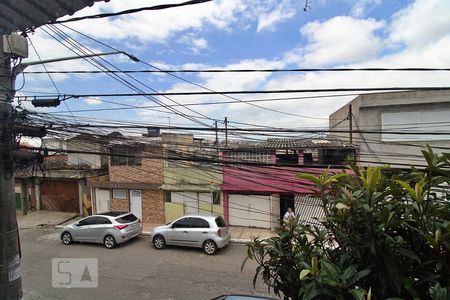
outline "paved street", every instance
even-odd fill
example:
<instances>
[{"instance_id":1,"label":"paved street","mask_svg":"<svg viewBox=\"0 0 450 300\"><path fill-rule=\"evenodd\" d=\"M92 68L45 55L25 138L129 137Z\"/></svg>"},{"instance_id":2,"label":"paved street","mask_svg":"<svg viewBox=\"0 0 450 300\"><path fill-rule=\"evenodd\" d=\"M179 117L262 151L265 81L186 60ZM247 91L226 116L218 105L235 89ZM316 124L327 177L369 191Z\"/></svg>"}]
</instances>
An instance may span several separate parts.
<instances>
[{"instance_id":1,"label":"paved street","mask_svg":"<svg viewBox=\"0 0 450 300\"><path fill-rule=\"evenodd\" d=\"M218 295L226 293L241 293L266 295L267 289L260 283L255 291L252 286L252 281L255 265L250 262L241 273L240 267L246 253L246 247L242 245L231 244L214 256L207 256L198 249L170 248L160 251L154 249L150 244L147 237L142 237L129 243L112 250L105 249L102 245L82 244L74 244L66 247L59 241L59 232L54 226L21 230L23 285L25 299L210 299ZM99 287L90 289L63 289L52 288L51 262L53 258L98 258L99 266Z\"/></svg>"}]
</instances>

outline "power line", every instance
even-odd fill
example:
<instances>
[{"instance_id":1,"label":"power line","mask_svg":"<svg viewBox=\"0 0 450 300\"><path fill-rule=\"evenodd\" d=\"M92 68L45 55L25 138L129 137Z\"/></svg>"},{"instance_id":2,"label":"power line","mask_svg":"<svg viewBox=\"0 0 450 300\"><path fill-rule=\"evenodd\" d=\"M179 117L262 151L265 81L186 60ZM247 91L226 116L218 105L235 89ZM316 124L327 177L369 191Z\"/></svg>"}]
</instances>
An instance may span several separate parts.
<instances>
[{"instance_id":1,"label":"power line","mask_svg":"<svg viewBox=\"0 0 450 300\"><path fill-rule=\"evenodd\" d=\"M219 94L222 96L230 99L239 103L242 103L259 108L260 109L266 110L285 115L289 115L302 118L315 118L310 116L299 115L294 113L281 111L276 109L269 108L262 106L243 100L224 94ZM196 83L192 81L169 72L166 72L166 74L189 84L200 88L210 92L216 92L216 91L203 85ZM109 45L81 32L74 29L68 26L62 25L65 27L75 32L108 48L116 51L120 51L116 48ZM142 63L152 68L157 70L162 71L161 69L156 66L139 59L138 60Z\"/></svg>"},{"instance_id":2,"label":"power line","mask_svg":"<svg viewBox=\"0 0 450 300\"><path fill-rule=\"evenodd\" d=\"M69 98L92 97L122 97L145 96L187 96L210 95L220 95L225 94L229 95L234 94L283 94L290 93L294 94L299 93L313 93L340 92L363 91L369 92L372 91L393 91L391 92L400 91L445 91L450 90L450 87L433 87L375 87L369 88L365 87L349 88L337 88L315 89L293 89L271 90L244 90L216 91L212 92L208 91L188 91L172 92L130 93L108 93L86 94L63 94L62 96ZM34 96L37 97L46 97L44 96Z\"/></svg>"},{"instance_id":3,"label":"power line","mask_svg":"<svg viewBox=\"0 0 450 300\"><path fill-rule=\"evenodd\" d=\"M411 72L445 72L450 71L450 68L304 68L282 69L165 69L159 68L155 70L139 70L105 71L105 73L239 73L268 72L272 73L293 72L384 72L388 71ZM51 70L50 73L61 74L94 74L103 73L102 71L86 70ZM40 71L26 71L25 74L41 74L46 72ZM65 26L69 28L71 27Z\"/></svg>"},{"instance_id":4,"label":"power line","mask_svg":"<svg viewBox=\"0 0 450 300\"><path fill-rule=\"evenodd\" d=\"M191 0L185 2L173 4L165 4L148 7L144 7L126 10L118 12L112 13L105 13L71 18L63 20L57 20L48 23L51 24L59 24L78 21L88 19L97 19L115 16L117 16L135 13L143 11L153 11L166 9L179 7L198 4L205 3L213 0Z\"/></svg>"},{"instance_id":5,"label":"power line","mask_svg":"<svg viewBox=\"0 0 450 300\"><path fill-rule=\"evenodd\" d=\"M64 39L63 33L66 37L68 43L72 45L76 49L77 49L82 53L86 53L85 50L81 49L80 46L90 51L89 49L81 45L79 46L75 44L76 41L66 34L61 32L58 28L48 27L52 31L61 38ZM189 117L185 117L182 113L177 110L173 108L168 108L165 104L154 97L147 95L149 100L156 103L174 113L181 116L186 118L194 122L194 123L198 123L204 125L208 125L204 123ZM143 93L143 90L140 89L126 80L120 77L113 74L109 74L109 76L128 87L132 90L139 93ZM84 58L87 61L92 65L97 68L102 68L107 69L107 67L102 64L97 60L93 58L88 59ZM80 55L70 47L66 45L43 28L41 29L48 34L58 42L76 54ZM100 57L101 60L114 67L118 68L113 65L107 61ZM134 78L129 75L128 76L142 84L141 82ZM178 104L177 102L174 103Z\"/></svg>"}]
</instances>

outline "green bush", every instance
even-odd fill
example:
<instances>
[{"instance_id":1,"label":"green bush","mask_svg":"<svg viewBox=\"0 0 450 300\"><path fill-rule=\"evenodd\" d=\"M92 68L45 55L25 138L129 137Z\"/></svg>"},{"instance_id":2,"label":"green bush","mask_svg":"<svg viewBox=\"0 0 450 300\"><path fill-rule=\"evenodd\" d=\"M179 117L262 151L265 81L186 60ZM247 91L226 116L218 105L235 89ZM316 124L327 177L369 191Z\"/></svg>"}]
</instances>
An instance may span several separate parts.
<instances>
[{"instance_id":1,"label":"green bush","mask_svg":"<svg viewBox=\"0 0 450 300\"><path fill-rule=\"evenodd\" d=\"M384 167L369 167L365 169L352 166L354 175L324 173L319 176L298 173L297 177L310 181L317 187L317 196L326 215L320 222L322 226L305 225L297 219L287 226L283 225L277 230L278 236L264 240L254 239L248 246L248 256L243 263L243 267L248 259L255 260L258 265L255 273L254 284L260 275L265 283L276 295L291 299L450 299L450 203L445 186L450 182L450 154L436 155L430 148L423 153L428 168L418 170L414 168L407 172Z\"/></svg>"}]
</instances>

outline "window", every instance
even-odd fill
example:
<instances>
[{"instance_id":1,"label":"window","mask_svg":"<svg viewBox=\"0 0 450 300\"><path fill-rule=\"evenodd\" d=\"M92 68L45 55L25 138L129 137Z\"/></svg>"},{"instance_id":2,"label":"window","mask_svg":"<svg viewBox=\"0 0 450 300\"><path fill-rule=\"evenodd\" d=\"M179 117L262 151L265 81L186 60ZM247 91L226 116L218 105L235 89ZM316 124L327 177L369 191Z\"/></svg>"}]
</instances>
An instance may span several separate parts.
<instances>
[{"instance_id":1,"label":"window","mask_svg":"<svg viewBox=\"0 0 450 300\"><path fill-rule=\"evenodd\" d=\"M115 166L125 165L134 166L141 165L141 160L140 153L137 148L112 148L111 150L111 154L113 155L111 160L111 164Z\"/></svg>"},{"instance_id":2,"label":"window","mask_svg":"<svg viewBox=\"0 0 450 300\"><path fill-rule=\"evenodd\" d=\"M189 228L190 226L190 218L183 218L175 222L172 226L174 228Z\"/></svg>"},{"instance_id":3,"label":"window","mask_svg":"<svg viewBox=\"0 0 450 300\"><path fill-rule=\"evenodd\" d=\"M129 214L127 215L126 215L122 217L116 219L114 219L118 222L123 224L128 223L134 222L139 219L133 214Z\"/></svg>"},{"instance_id":4,"label":"window","mask_svg":"<svg viewBox=\"0 0 450 300\"><path fill-rule=\"evenodd\" d=\"M171 192L166 191L164 194L165 203L166 202L172 202L172 196Z\"/></svg>"},{"instance_id":5,"label":"window","mask_svg":"<svg viewBox=\"0 0 450 300\"><path fill-rule=\"evenodd\" d=\"M111 222L108 218L102 217L97 217L95 219L97 220L93 221L96 223L94 224L111 224Z\"/></svg>"},{"instance_id":6,"label":"window","mask_svg":"<svg viewBox=\"0 0 450 300\"><path fill-rule=\"evenodd\" d=\"M191 220L190 227L193 228L210 228L210 227L209 223L205 220L200 218L191 218Z\"/></svg>"},{"instance_id":7,"label":"window","mask_svg":"<svg viewBox=\"0 0 450 300\"><path fill-rule=\"evenodd\" d=\"M298 163L298 155L297 151L293 150L284 150L282 151L277 151L276 156L276 163L279 164L290 164L297 165Z\"/></svg>"},{"instance_id":8,"label":"window","mask_svg":"<svg viewBox=\"0 0 450 300\"><path fill-rule=\"evenodd\" d=\"M442 135L424 134L419 132L447 132L448 129L446 124L450 118L450 110L444 108L442 109L409 111L397 112L382 112L381 117L382 141L388 142L395 141L422 141L445 140L450 140L450 135ZM411 134L407 134L389 133L389 131L402 132L402 133L411 132Z\"/></svg>"},{"instance_id":9,"label":"window","mask_svg":"<svg viewBox=\"0 0 450 300\"><path fill-rule=\"evenodd\" d=\"M97 217L89 217L84 219L79 222L79 226L93 225L97 223L96 222Z\"/></svg>"},{"instance_id":10,"label":"window","mask_svg":"<svg viewBox=\"0 0 450 300\"><path fill-rule=\"evenodd\" d=\"M116 199L127 199L127 190L125 189L113 189L113 198Z\"/></svg>"},{"instance_id":11,"label":"window","mask_svg":"<svg viewBox=\"0 0 450 300\"><path fill-rule=\"evenodd\" d=\"M219 227L227 227L226 223L222 216L218 216L215 220L216 225Z\"/></svg>"},{"instance_id":12,"label":"window","mask_svg":"<svg viewBox=\"0 0 450 300\"><path fill-rule=\"evenodd\" d=\"M220 192L216 191L215 190L212 194L212 200L214 205L220 205Z\"/></svg>"}]
</instances>

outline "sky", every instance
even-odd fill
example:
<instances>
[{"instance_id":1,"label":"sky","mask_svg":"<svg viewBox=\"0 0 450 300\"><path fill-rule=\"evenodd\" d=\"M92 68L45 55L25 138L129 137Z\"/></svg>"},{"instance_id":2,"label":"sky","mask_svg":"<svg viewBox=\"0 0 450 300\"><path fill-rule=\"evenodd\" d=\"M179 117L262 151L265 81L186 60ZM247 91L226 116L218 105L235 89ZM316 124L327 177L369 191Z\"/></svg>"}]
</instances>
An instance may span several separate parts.
<instances>
[{"instance_id":1,"label":"sky","mask_svg":"<svg viewBox=\"0 0 450 300\"><path fill-rule=\"evenodd\" d=\"M427 67L450 68L450 0L385 1L381 0L309 0L305 11L305 0L216 0L207 3L158 11L149 11L116 17L67 23L68 28L57 25L59 29L96 53L113 51L105 46L75 32L71 28L83 33L105 44L134 55L142 61L162 69L262 69L358 67ZM409 72L283 73L178 73L176 78L167 74L134 74L122 77L144 92L203 91L264 90L415 86L448 86L450 78L446 72L419 73ZM309 96L332 95L337 93L306 94L233 95L234 100L221 95L157 97L157 101L166 105L201 103L209 104L175 108L184 114L196 117L197 122L211 126L215 119L250 124L291 128L328 127L328 116L356 96L341 96L322 98L304 98ZM168 125L200 125L187 118L166 110L149 98L135 96L127 97L76 98L68 100L57 108L35 109L41 112L56 112L63 116L70 116L69 108L78 121L90 120L84 118ZM51 79L45 74L26 74L16 80L20 95L132 93L132 89L105 74L52 74ZM68 44L67 38L55 40L56 34L48 27L42 27L29 36L41 59L73 56L76 46ZM118 11L158 4L182 2L176 1L112 0L106 3L100 2L75 14L79 16ZM121 70L148 70L152 68L141 62L134 62L124 55L104 56L104 60ZM95 66L81 59L45 65L48 70L96 70ZM259 102L251 105L242 101L250 99L277 98L281 97L300 97L305 99ZM39 60L38 56L30 44L28 61ZM127 109L103 110L113 108L130 108L130 106L153 106L146 109ZM26 71L42 71L43 66L29 67ZM237 102L216 105L224 100ZM238 123L229 123L235 126L245 126Z\"/></svg>"}]
</instances>

